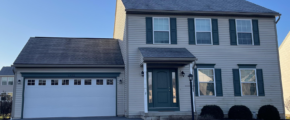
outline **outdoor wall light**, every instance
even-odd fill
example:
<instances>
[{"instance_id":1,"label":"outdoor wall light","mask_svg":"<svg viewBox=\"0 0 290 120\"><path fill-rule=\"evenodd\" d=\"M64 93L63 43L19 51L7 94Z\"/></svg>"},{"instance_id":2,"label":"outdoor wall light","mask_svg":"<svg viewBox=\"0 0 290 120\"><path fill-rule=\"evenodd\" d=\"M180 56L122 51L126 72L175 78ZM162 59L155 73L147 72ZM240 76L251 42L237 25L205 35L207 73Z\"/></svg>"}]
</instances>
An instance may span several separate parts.
<instances>
[{"instance_id":1,"label":"outdoor wall light","mask_svg":"<svg viewBox=\"0 0 290 120\"><path fill-rule=\"evenodd\" d=\"M122 84L123 82L121 78L119 81L119 84Z\"/></svg>"},{"instance_id":2,"label":"outdoor wall light","mask_svg":"<svg viewBox=\"0 0 290 120\"><path fill-rule=\"evenodd\" d=\"M144 71L143 72L142 70L141 75L144 76Z\"/></svg>"},{"instance_id":3,"label":"outdoor wall light","mask_svg":"<svg viewBox=\"0 0 290 120\"><path fill-rule=\"evenodd\" d=\"M181 71L181 74L184 78L185 75L184 71Z\"/></svg>"},{"instance_id":4,"label":"outdoor wall light","mask_svg":"<svg viewBox=\"0 0 290 120\"><path fill-rule=\"evenodd\" d=\"M18 84L21 84L21 80L18 80Z\"/></svg>"}]
</instances>

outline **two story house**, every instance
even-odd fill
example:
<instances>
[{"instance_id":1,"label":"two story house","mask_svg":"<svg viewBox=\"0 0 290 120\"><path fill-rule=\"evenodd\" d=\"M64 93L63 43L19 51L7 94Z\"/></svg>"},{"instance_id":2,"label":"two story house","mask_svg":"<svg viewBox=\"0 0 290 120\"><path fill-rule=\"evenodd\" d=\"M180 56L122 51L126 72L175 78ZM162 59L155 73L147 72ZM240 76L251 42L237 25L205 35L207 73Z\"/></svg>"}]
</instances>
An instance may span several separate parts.
<instances>
[{"instance_id":1,"label":"two story house","mask_svg":"<svg viewBox=\"0 0 290 120\"><path fill-rule=\"evenodd\" d=\"M289 61L290 53L289 55L290 47L289 49L290 43L290 32L289 32L282 43L279 48L280 59L281 71L282 83L283 87L283 91L285 107L285 115L288 117L290 117L290 91L289 87L290 83L290 77L289 72L290 72L289 68L290 64Z\"/></svg>"},{"instance_id":2,"label":"two story house","mask_svg":"<svg viewBox=\"0 0 290 120\"><path fill-rule=\"evenodd\" d=\"M0 84L1 82L0 89L0 93L7 93L5 94L9 96L8 99L12 99L13 93L14 76L13 68L10 66L4 66L0 71Z\"/></svg>"},{"instance_id":3,"label":"two story house","mask_svg":"<svg viewBox=\"0 0 290 120\"><path fill-rule=\"evenodd\" d=\"M280 115L284 116L284 107L279 62L276 27L276 17L280 17L279 13L244 0L117 0L116 7L115 23L113 39L91 38L31 37L14 63L16 81L12 117L17 118L77 117L100 116L124 116L130 118L157 119L170 116L183 117L191 117L191 103L194 103L194 112L198 115L204 105L220 105L225 115L233 105L245 105L255 114L261 106L270 104L278 108ZM189 74L194 74L194 89L190 91ZM194 101L190 100L190 94L194 94Z\"/></svg>"}]
</instances>

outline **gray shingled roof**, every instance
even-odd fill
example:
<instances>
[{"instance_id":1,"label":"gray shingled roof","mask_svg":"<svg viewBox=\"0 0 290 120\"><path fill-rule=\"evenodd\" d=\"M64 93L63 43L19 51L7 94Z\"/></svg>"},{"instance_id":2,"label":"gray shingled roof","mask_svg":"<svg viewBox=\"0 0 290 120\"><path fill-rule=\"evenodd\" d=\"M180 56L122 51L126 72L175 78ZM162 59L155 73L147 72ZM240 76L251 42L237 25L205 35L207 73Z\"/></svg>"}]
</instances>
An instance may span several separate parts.
<instances>
[{"instance_id":1,"label":"gray shingled roof","mask_svg":"<svg viewBox=\"0 0 290 120\"><path fill-rule=\"evenodd\" d=\"M14 67L2 67L1 72L0 70L0 75L14 75L13 68Z\"/></svg>"},{"instance_id":2,"label":"gray shingled roof","mask_svg":"<svg viewBox=\"0 0 290 120\"><path fill-rule=\"evenodd\" d=\"M117 39L95 38L65 38L43 37L36 37L34 38L30 38L29 40L17 58L14 63L15 65L19 64L24 65L30 64L37 65L124 65L124 64L120 48Z\"/></svg>"},{"instance_id":3,"label":"gray shingled roof","mask_svg":"<svg viewBox=\"0 0 290 120\"><path fill-rule=\"evenodd\" d=\"M139 50L144 58L195 58L195 56L185 48L158 48L146 47L142 47L140 48L139 49Z\"/></svg>"},{"instance_id":4,"label":"gray shingled roof","mask_svg":"<svg viewBox=\"0 0 290 120\"><path fill-rule=\"evenodd\" d=\"M168 11L177 11L198 12L228 12L247 13L264 13L275 14L279 15L279 13L274 11L258 5L247 1L245 0L122 0L125 7L127 11L130 10L135 11L133 10L137 10Z\"/></svg>"}]
</instances>

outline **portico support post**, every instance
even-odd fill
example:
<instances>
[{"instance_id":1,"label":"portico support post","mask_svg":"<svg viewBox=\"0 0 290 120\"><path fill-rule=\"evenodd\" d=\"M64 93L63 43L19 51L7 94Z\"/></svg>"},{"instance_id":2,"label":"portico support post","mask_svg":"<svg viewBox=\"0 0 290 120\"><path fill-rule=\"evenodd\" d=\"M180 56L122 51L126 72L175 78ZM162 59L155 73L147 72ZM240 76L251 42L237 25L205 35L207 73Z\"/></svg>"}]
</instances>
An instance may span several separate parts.
<instances>
[{"instance_id":1,"label":"portico support post","mask_svg":"<svg viewBox=\"0 0 290 120\"><path fill-rule=\"evenodd\" d=\"M144 113L148 113L148 109L147 94L147 64L145 63L143 63L143 67L144 77Z\"/></svg>"}]
</instances>

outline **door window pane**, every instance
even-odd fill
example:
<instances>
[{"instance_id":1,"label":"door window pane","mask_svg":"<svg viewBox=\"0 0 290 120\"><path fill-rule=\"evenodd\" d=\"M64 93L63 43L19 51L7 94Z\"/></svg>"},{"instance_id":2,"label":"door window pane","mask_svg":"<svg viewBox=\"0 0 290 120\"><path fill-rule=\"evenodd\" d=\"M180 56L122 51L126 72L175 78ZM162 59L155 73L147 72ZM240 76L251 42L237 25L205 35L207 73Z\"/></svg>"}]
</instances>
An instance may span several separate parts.
<instances>
[{"instance_id":1,"label":"door window pane","mask_svg":"<svg viewBox=\"0 0 290 120\"><path fill-rule=\"evenodd\" d=\"M173 99L173 103L177 103L177 98L176 85L176 76L175 72L172 72L172 85Z\"/></svg>"},{"instance_id":2,"label":"door window pane","mask_svg":"<svg viewBox=\"0 0 290 120\"><path fill-rule=\"evenodd\" d=\"M58 80L51 80L51 85L58 85Z\"/></svg>"},{"instance_id":3,"label":"door window pane","mask_svg":"<svg viewBox=\"0 0 290 120\"><path fill-rule=\"evenodd\" d=\"M2 85L7 85L8 77L2 77Z\"/></svg>"},{"instance_id":4,"label":"door window pane","mask_svg":"<svg viewBox=\"0 0 290 120\"><path fill-rule=\"evenodd\" d=\"M96 83L98 85L103 85L103 80L102 79L98 79Z\"/></svg>"},{"instance_id":5,"label":"door window pane","mask_svg":"<svg viewBox=\"0 0 290 120\"><path fill-rule=\"evenodd\" d=\"M149 99L148 97L149 100L149 103L153 103L153 95L152 91L153 93L152 88L152 72L148 72L148 93L149 91L148 95Z\"/></svg>"},{"instance_id":6,"label":"door window pane","mask_svg":"<svg viewBox=\"0 0 290 120\"><path fill-rule=\"evenodd\" d=\"M39 80L39 83L37 84L41 85L39 86L46 85L46 80Z\"/></svg>"},{"instance_id":7,"label":"door window pane","mask_svg":"<svg viewBox=\"0 0 290 120\"><path fill-rule=\"evenodd\" d=\"M78 80L74 80L74 85L81 85L81 80L79 78Z\"/></svg>"},{"instance_id":8,"label":"door window pane","mask_svg":"<svg viewBox=\"0 0 290 120\"><path fill-rule=\"evenodd\" d=\"M35 80L28 80L27 84L28 83L27 85L31 86L29 85L35 85Z\"/></svg>"},{"instance_id":9,"label":"door window pane","mask_svg":"<svg viewBox=\"0 0 290 120\"><path fill-rule=\"evenodd\" d=\"M107 81L107 85L113 85L113 80L112 79L108 79Z\"/></svg>"},{"instance_id":10,"label":"door window pane","mask_svg":"<svg viewBox=\"0 0 290 120\"><path fill-rule=\"evenodd\" d=\"M62 85L69 85L69 80L62 80Z\"/></svg>"},{"instance_id":11,"label":"door window pane","mask_svg":"<svg viewBox=\"0 0 290 120\"><path fill-rule=\"evenodd\" d=\"M91 85L91 80L89 79L87 80L85 80L85 85Z\"/></svg>"}]
</instances>

